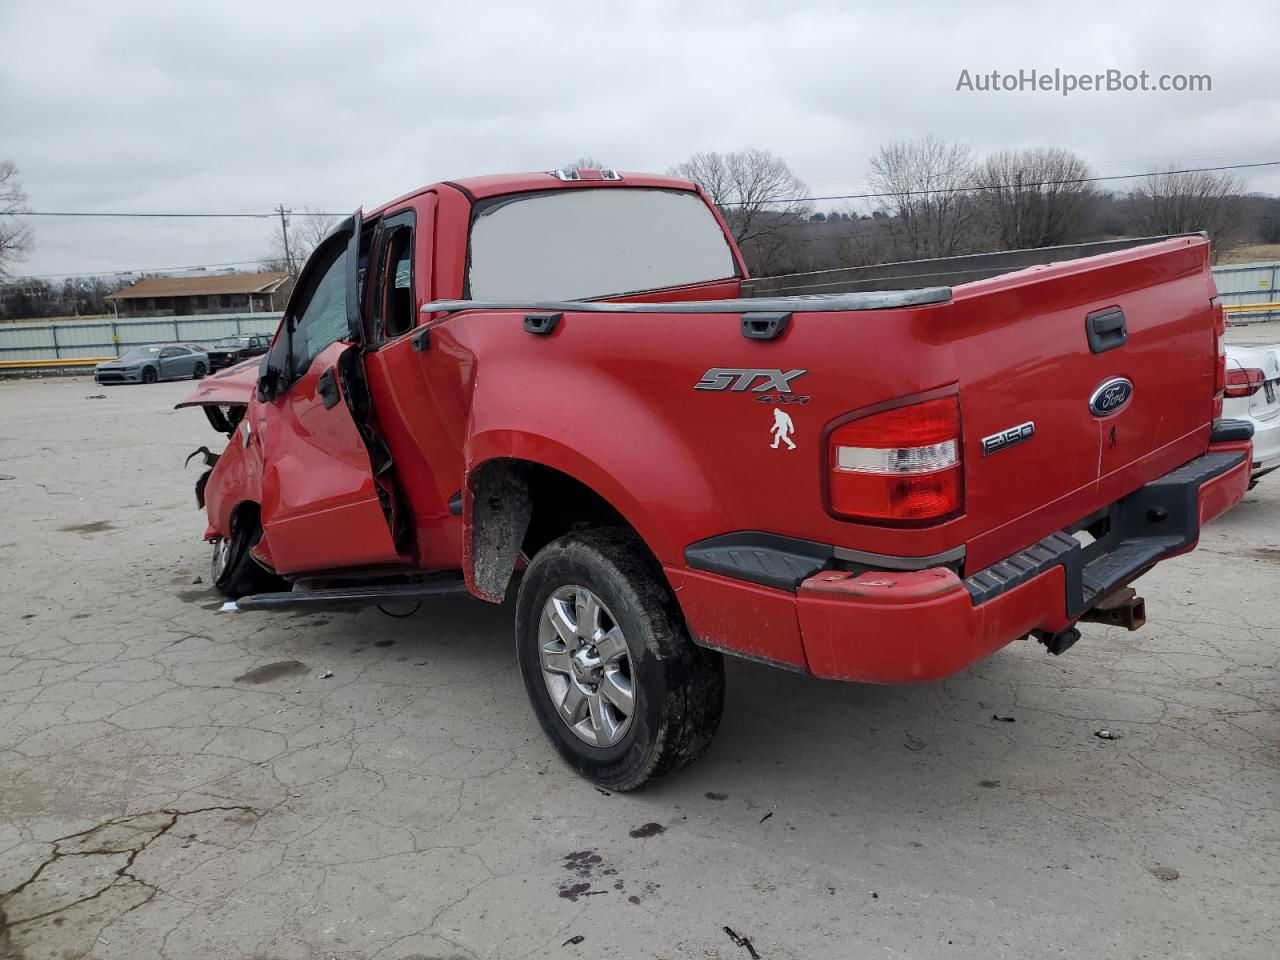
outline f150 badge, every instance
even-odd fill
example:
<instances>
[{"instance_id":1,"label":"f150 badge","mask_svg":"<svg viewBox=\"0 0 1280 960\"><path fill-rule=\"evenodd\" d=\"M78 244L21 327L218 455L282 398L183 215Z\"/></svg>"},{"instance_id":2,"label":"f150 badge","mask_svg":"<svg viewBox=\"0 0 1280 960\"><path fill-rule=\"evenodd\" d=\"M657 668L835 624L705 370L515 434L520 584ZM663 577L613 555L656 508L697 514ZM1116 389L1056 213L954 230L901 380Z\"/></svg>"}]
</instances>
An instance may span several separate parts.
<instances>
[{"instance_id":1,"label":"f150 badge","mask_svg":"<svg viewBox=\"0 0 1280 960\"><path fill-rule=\"evenodd\" d=\"M1028 422L1006 429L981 439L981 448L983 456L990 455L1027 440L1034 436L1035 430L1034 422Z\"/></svg>"}]
</instances>

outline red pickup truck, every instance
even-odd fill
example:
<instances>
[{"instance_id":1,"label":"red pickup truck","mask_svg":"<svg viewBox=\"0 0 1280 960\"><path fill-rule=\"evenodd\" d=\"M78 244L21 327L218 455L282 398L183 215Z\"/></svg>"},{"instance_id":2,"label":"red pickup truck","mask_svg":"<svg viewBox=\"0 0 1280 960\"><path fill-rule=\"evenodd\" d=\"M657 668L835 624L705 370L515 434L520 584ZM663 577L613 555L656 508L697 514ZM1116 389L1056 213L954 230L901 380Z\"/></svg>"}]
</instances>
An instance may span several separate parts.
<instances>
[{"instance_id":1,"label":"red pickup truck","mask_svg":"<svg viewBox=\"0 0 1280 960\"><path fill-rule=\"evenodd\" d=\"M517 662L538 720L561 754L587 778L615 790L632 789L697 757L716 731L724 700L723 652L833 679L883 683L925 682L956 672L1018 638L1036 637L1055 655L1074 643L1081 619L1140 626L1143 603L1127 585L1162 559L1193 549L1201 526L1239 501L1249 480L1251 425L1222 419L1224 324L1202 235L1118 241L751 280L721 217L696 184L668 177L603 171L559 171L440 182L341 223L308 260L268 354L205 379L190 398L231 441L200 485L216 585L246 610L386 603L462 592L501 603L514 583Z\"/></svg>"}]
</instances>

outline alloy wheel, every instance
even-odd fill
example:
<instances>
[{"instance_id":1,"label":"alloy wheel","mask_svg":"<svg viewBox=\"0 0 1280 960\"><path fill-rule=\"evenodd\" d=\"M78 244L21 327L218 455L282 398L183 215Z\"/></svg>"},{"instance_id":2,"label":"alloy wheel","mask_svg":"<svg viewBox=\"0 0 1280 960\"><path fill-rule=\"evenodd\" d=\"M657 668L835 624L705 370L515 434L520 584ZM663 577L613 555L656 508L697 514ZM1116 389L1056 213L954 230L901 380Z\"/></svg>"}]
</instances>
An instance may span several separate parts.
<instances>
[{"instance_id":1,"label":"alloy wheel","mask_svg":"<svg viewBox=\"0 0 1280 960\"><path fill-rule=\"evenodd\" d=\"M554 591L544 605L539 621L539 655L544 683L561 720L580 740L597 747L609 747L619 742L627 733L636 709L634 672L628 646L620 626L600 598L585 587L569 584Z\"/></svg>"}]
</instances>

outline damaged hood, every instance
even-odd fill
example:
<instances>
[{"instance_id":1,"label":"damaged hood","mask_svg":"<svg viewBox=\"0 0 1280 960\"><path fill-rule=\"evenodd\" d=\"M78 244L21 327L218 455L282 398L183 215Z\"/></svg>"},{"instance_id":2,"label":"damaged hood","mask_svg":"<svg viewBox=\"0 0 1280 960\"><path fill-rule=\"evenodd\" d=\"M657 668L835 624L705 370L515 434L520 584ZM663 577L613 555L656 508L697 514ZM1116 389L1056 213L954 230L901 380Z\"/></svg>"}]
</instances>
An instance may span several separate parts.
<instances>
[{"instance_id":1,"label":"damaged hood","mask_svg":"<svg viewBox=\"0 0 1280 960\"><path fill-rule=\"evenodd\" d=\"M186 398L175 405L175 409L194 406L235 405L247 405L254 395L259 372L259 358L255 357L209 375L197 382L196 389Z\"/></svg>"}]
</instances>

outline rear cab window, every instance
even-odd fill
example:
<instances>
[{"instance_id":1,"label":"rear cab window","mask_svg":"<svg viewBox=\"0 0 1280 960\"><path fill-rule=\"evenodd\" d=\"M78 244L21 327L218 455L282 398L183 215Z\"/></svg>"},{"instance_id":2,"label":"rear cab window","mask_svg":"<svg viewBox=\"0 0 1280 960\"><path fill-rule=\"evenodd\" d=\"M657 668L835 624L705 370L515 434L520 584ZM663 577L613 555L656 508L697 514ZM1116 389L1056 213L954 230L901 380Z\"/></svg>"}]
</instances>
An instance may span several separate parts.
<instances>
[{"instance_id":1,"label":"rear cab window","mask_svg":"<svg viewBox=\"0 0 1280 960\"><path fill-rule=\"evenodd\" d=\"M616 187L563 189L507 195L478 202L471 227L466 296L476 300L590 300L738 277L737 263L717 219L697 193L672 189Z\"/></svg>"}]
</instances>

